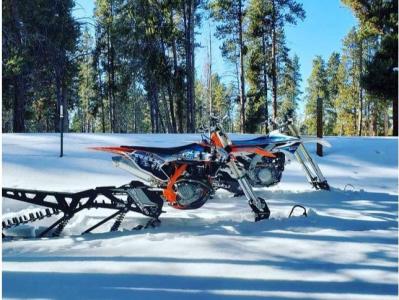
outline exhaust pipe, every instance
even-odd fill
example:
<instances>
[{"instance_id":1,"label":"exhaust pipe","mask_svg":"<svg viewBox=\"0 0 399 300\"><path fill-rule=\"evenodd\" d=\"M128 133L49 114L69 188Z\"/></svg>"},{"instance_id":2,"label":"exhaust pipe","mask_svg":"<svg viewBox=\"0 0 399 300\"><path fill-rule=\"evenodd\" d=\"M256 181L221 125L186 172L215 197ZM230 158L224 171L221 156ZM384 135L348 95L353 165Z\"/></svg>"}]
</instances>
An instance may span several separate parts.
<instances>
[{"instance_id":1,"label":"exhaust pipe","mask_svg":"<svg viewBox=\"0 0 399 300\"><path fill-rule=\"evenodd\" d=\"M115 167L117 167L126 171L132 174L137 178L142 181L150 183L157 182L161 181L161 180L150 173L144 170L138 165L135 162L135 161L127 157L123 156L114 156L116 157L112 157L112 161Z\"/></svg>"}]
</instances>

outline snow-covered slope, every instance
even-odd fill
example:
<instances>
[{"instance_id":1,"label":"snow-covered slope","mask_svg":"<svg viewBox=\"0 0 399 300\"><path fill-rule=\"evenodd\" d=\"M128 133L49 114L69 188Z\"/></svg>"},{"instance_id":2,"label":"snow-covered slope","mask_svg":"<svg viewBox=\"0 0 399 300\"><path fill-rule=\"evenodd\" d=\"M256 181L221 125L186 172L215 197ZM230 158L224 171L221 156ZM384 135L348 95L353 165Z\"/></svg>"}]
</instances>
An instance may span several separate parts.
<instances>
[{"instance_id":1,"label":"snow-covered slope","mask_svg":"<svg viewBox=\"0 0 399 300\"><path fill-rule=\"evenodd\" d=\"M257 193L266 199L272 211L271 220L255 223L244 198L232 198L229 193L220 192L202 208L194 211L178 211L165 206L161 227L144 231L128 231L146 219L135 214L127 215L121 232L107 233L107 224L92 235L76 236L82 225L93 224L99 216L108 214L99 210L91 210L74 218L64 232L69 235L61 238L12 241L3 242L3 298L82 299L258 299L395 299L398 292L397 187L398 166L397 140L390 138L329 138L332 148L326 150L326 156L316 159L332 188L331 192L312 190L296 161L286 167L281 184L268 189L256 189ZM3 134L3 186L12 187L73 191L104 185L123 185L131 180L130 175L112 166L109 154L87 150L90 146L135 144L172 146L199 140L199 135L100 135L66 134L65 139L65 157L59 158L58 136L49 134ZM32 208L3 198L3 216L10 216L16 212ZM287 218L291 206L296 203L304 205L309 209L309 217ZM22 228L25 234L33 228Z\"/></svg>"}]
</instances>

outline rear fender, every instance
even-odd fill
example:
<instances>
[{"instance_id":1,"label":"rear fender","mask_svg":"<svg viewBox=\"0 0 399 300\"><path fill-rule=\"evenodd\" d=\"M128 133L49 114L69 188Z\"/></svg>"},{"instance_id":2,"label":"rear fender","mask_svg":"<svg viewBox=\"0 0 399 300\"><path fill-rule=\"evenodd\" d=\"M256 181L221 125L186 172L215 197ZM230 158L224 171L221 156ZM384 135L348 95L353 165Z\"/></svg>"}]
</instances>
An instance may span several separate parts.
<instances>
[{"instance_id":1,"label":"rear fender","mask_svg":"<svg viewBox=\"0 0 399 300\"><path fill-rule=\"evenodd\" d=\"M126 155L134 151L135 150L133 147L123 146L115 147L111 147L105 146L107 147L89 147L87 148L91 150L98 151L107 152L122 155Z\"/></svg>"}]
</instances>

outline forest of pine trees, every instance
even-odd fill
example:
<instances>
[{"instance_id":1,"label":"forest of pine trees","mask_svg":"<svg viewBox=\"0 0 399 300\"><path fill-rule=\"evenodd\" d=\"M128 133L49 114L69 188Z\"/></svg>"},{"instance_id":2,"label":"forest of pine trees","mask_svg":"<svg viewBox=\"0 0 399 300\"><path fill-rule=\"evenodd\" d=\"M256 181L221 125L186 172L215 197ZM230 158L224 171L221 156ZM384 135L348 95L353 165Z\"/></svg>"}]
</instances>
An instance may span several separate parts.
<instances>
[{"instance_id":1,"label":"forest of pine trees","mask_svg":"<svg viewBox=\"0 0 399 300\"><path fill-rule=\"evenodd\" d=\"M397 135L398 98L397 23L397 0L340 0L351 9L359 21L359 26L350 30L342 41L341 52L332 52L328 59L318 56L314 58L311 76L306 79L301 78L299 57L287 45L285 33L286 26L294 26L307 17L300 0L95 0L94 20L77 19L73 13L75 6L74 0L48 0L23 1L3 0L2 45L3 88L2 93L2 132L57 132L60 128L60 106L64 107L64 130L71 132L154 133L175 133L194 132L209 121L209 112L227 117L224 125L229 132L264 132L263 122L269 118L292 117L299 123L304 133L316 134L316 103L318 98L323 98L324 130L325 135ZM194 62L198 47L209 47L198 42L198 32L211 21L213 37L221 41L221 55L234 72L232 83L225 83L223 75L212 72L212 61L201 67ZM304 118L298 114L299 102L303 99ZM300 90L302 80L307 80L307 90Z\"/></svg>"},{"instance_id":2,"label":"forest of pine trees","mask_svg":"<svg viewBox=\"0 0 399 300\"><path fill-rule=\"evenodd\" d=\"M316 134L315 112L317 97L323 98L324 132L328 135L368 135L372 136L381 135L398 135L398 12L398 1L356 0L342 0L343 3L352 8L359 21L359 27L351 29L343 39L341 53L333 52L327 62L318 56L313 61L312 73L308 80L308 87L305 97L305 120L302 128L310 134Z\"/></svg>"}]
</instances>

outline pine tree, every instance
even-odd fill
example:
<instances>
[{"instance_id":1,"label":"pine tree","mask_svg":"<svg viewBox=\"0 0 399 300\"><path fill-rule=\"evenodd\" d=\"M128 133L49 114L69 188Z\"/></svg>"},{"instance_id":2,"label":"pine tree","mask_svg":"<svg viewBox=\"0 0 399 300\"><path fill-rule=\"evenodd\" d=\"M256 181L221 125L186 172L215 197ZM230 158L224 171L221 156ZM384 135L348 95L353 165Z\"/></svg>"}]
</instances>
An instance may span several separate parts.
<instances>
[{"instance_id":1,"label":"pine tree","mask_svg":"<svg viewBox=\"0 0 399 300\"><path fill-rule=\"evenodd\" d=\"M36 130L54 131L59 129L59 110L62 104L64 108L64 124L68 130L69 111L72 98L72 81L73 75L76 71L76 62L74 58L79 30L79 25L73 17L72 12L74 1L70 0L60 0L55 3L43 0L33 1L4 1L2 6L3 12L3 61L4 73L3 100L6 110L12 109L12 131L17 132Z\"/></svg>"},{"instance_id":2,"label":"pine tree","mask_svg":"<svg viewBox=\"0 0 399 300\"><path fill-rule=\"evenodd\" d=\"M325 115L323 116L324 122L324 131L326 135L331 135L335 133L334 130L337 118L336 110L334 104L338 95L340 83L339 76L339 68L341 63L340 54L334 51L330 56L327 63L326 72L328 84L328 99L325 100L323 104L325 107Z\"/></svg>"},{"instance_id":3,"label":"pine tree","mask_svg":"<svg viewBox=\"0 0 399 300\"><path fill-rule=\"evenodd\" d=\"M282 52L278 48L279 35L283 34L284 30L283 30L286 23L295 25L297 23L297 19L303 20L305 17L305 12L303 9L302 4L297 3L295 0L271 0L271 16L270 20L271 34L271 66L272 88L272 98L273 116L274 120L277 117L278 105L278 52Z\"/></svg>"},{"instance_id":4,"label":"pine tree","mask_svg":"<svg viewBox=\"0 0 399 300\"><path fill-rule=\"evenodd\" d=\"M93 39L90 34L87 27L83 30L78 50L79 59L78 62L78 102L75 107L77 107L73 129L78 132L95 132L96 128L95 123L97 113L102 103L96 99L95 88L93 78L95 78L95 71L93 67L93 58L92 54L93 46Z\"/></svg>"},{"instance_id":5,"label":"pine tree","mask_svg":"<svg viewBox=\"0 0 399 300\"><path fill-rule=\"evenodd\" d=\"M316 118L317 100L318 98L325 99L328 97L328 86L325 62L320 56L315 56L317 57L313 60L311 76L308 79L308 86L306 90L305 120L304 124L306 127L308 134L316 134L317 116Z\"/></svg>"},{"instance_id":6,"label":"pine tree","mask_svg":"<svg viewBox=\"0 0 399 300\"><path fill-rule=\"evenodd\" d=\"M245 91L245 73L244 58L247 49L244 45L244 30L245 0L212 0L210 4L211 17L217 22L216 33L216 37L222 39L223 43L221 48L222 52L222 55L233 63L237 64L238 68L239 95L240 101L240 131L244 133L245 125L246 94Z\"/></svg>"},{"instance_id":7,"label":"pine tree","mask_svg":"<svg viewBox=\"0 0 399 300\"><path fill-rule=\"evenodd\" d=\"M341 0L352 9L360 22L360 28L362 37L378 37L381 41L379 46L372 59L366 64L364 74L362 80L362 87L366 89L369 93L379 98L384 102L389 100L392 104L393 130L393 136L398 136L398 100L397 96L398 84L398 72L394 70L398 65L398 0L392 0L382 1L374 0Z\"/></svg>"},{"instance_id":8,"label":"pine tree","mask_svg":"<svg viewBox=\"0 0 399 300\"><path fill-rule=\"evenodd\" d=\"M248 16L249 20L248 31L249 48L248 79L250 87L251 105L255 105L264 112L265 118L269 119L268 96L268 90L271 90L273 119L280 115L278 107L286 96L280 93L284 90L280 86L287 83L284 78L288 74L282 74L290 68L290 61L288 58L288 49L285 43L285 39L284 28L286 24L296 24L298 19L303 20L305 15L302 5L294 1L264 0L252 0L248 8ZM265 104L254 104L262 100ZM259 119L260 115L255 112L258 117L254 119ZM253 122L254 117L249 117Z\"/></svg>"},{"instance_id":9,"label":"pine tree","mask_svg":"<svg viewBox=\"0 0 399 300\"><path fill-rule=\"evenodd\" d=\"M247 34L248 38L248 56L247 65L248 63L247 77L249 86L248 99L250 109L247 113L247 130L251 132L256 131L256 125L253 123L258 123L269 119L269 97L268 93L269 89L269 78L271 75L271 29L271 19L272 7L270 1L260 0L252 0L249 5L248 12L248 30Z\"/></svg>"},{"instance_id":10,"label":"pine tree","mask_svg":"<svg viewBox=\"0 0 399 300\"><path fill-rule=\"evenodd\" d=\"M278 116L283 119L288 118L296 118L295 112L297 108L299 99L301 92L299 88L301 80L299 58L296 54L292 59L290 58L287 59L283 68L281 76L280 93L281 97L280 110L279 108Z\"/></svg>"},{"instance_id":11,"label":"pine tree","mask_svg":"<svg viewBox=\"0 0 399 300\"><path fill-rule=\"evenodd\" d=\"M335 105L337 114L336 127L336 132L341 135L357 135L359 132L359 117L362 112L360 102L360 88L361 66L362 57L359 57L359 53L360 45L362 42L355 28L353 28L344 39L343 46L341 64L338 73L340 82L339 86L338 93L335 99Z\"/></svg>"}]
</instances>

